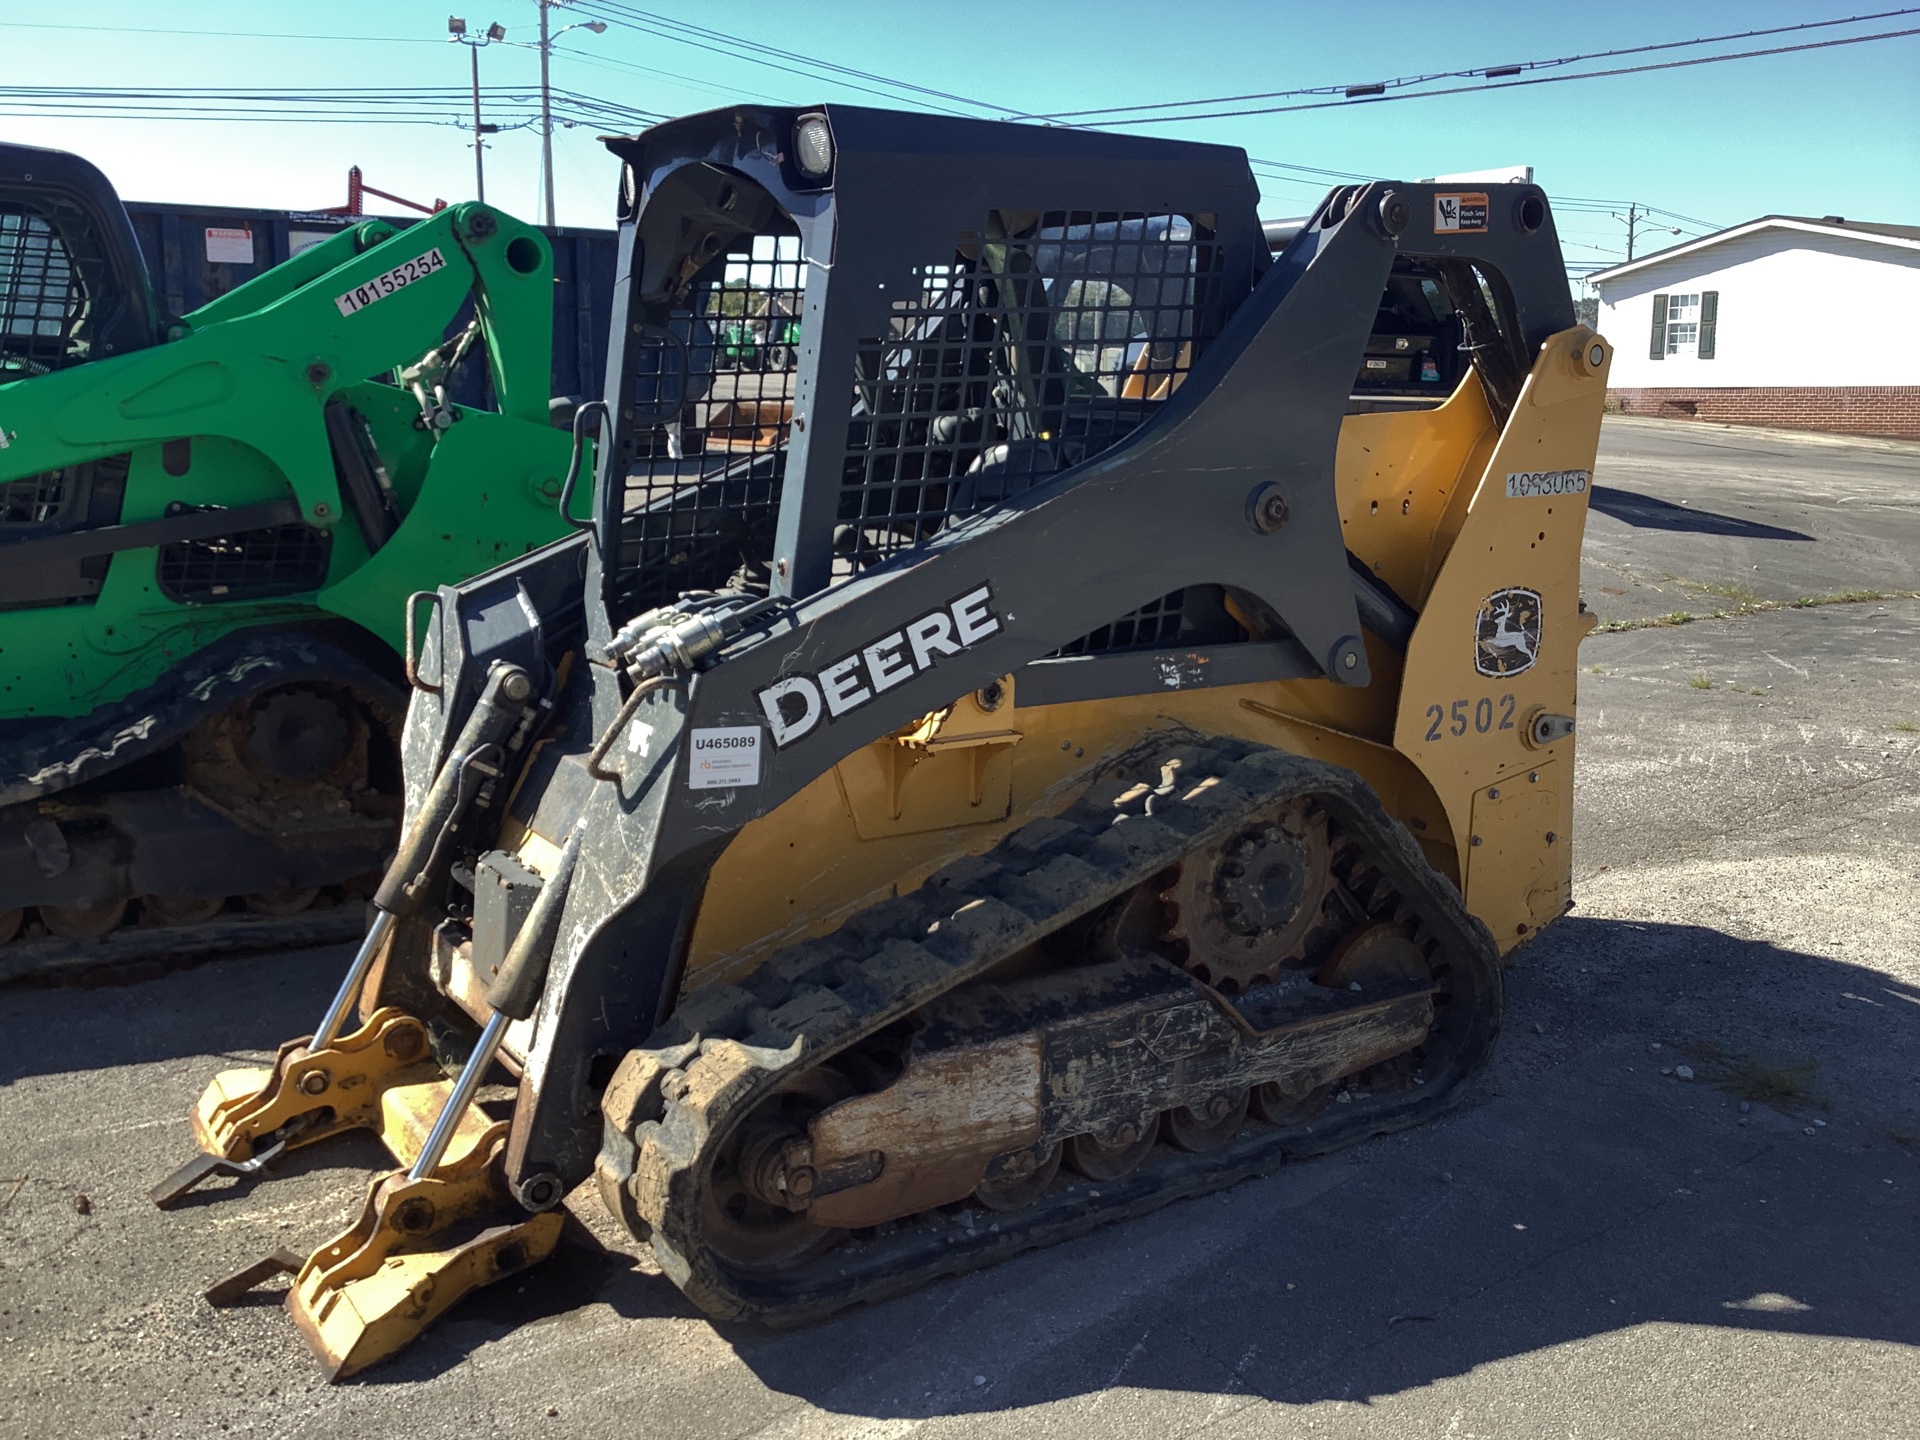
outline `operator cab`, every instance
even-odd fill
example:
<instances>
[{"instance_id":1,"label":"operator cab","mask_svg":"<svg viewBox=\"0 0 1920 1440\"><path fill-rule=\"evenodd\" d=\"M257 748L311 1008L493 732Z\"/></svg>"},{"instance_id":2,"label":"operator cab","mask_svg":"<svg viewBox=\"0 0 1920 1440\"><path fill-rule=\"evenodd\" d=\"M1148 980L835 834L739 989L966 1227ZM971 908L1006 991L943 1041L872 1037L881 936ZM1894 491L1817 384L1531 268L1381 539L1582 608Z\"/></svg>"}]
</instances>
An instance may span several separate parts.
<instances>
[{"instance_id":1,"label":"operator cab","mask_svg":"<svg viewBox=\"0 0 1920 1440\"><path fill-rule=\"evenodd\" d=\"M64 369L87 361L150 347L158 340L158 315L133 231L113 187L97 168L73 154L33 147L0 144L0 384Z\"/></svg>"}]
</instances>

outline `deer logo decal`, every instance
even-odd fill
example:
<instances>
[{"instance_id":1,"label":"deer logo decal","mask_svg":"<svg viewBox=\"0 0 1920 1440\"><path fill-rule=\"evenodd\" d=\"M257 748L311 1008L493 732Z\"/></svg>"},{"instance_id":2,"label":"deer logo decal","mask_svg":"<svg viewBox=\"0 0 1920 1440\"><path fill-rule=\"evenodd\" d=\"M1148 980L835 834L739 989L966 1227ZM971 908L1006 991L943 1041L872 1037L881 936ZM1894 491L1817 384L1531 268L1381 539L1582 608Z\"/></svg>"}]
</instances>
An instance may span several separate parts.
<instances>
[{"instance_id":1,"label":"deer logo decal","mask_svg":"<svg viewBox=\"0 0 1920 1440\"><path fill-rule=\"evenodd\" d=\"M1541 595L1529 589L1513 587L1494 592L1482 604L1477 615L1475 669L1482 675L1502 677L1517 675L1533 667L1537 661L1542 632Z\"/></svg>"}]
</instances>

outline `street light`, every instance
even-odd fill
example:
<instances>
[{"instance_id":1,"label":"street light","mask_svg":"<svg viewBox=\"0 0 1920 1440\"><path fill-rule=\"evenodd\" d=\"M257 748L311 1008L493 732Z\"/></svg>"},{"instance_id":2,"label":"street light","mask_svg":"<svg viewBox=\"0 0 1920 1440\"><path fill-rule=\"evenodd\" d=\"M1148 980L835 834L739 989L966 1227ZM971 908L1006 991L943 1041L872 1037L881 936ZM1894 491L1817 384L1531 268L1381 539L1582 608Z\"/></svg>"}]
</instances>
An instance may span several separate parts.
<instances>
[{"instance_id":1,"label":"street light","mask_svg":"<svg viewBox=\"0 0 1920 1440\"><path fill-rule=\"evenodd\" d=\"M462 17L448 16L448 29L451 43L461 43L469 48L471 60L473 125L476 168L476 200L484 201L483 135L498 133L499 126L482 124L478 51L490 43L504 41L507 32L501 24L493 23L477 38L469 34L467 21Z\"/></svg>"},{"instance_id":2,"label":"street light","mask_svg":"<svg viewBox=\"0 0 1920 1440\"><path fill-rule=\"evenodd\" d=\"M603 34L608 27L605 21L592 20L570 24L549 34L549 9L564 0L538 0L539 14L539 32L541 107L545 217L545 225L550 229L556 225L549 68L553 42L569 31L583 27L596 34Z\"/></svg>"}]
</instances>

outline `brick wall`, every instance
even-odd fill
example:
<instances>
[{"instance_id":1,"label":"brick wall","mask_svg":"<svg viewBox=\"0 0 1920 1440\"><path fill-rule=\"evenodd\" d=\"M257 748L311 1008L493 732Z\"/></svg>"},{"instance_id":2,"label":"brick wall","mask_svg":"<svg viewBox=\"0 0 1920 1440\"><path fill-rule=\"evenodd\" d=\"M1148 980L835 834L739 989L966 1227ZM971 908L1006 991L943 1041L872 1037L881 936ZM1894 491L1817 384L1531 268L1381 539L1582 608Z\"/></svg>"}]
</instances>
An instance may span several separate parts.
<instances>
[{"instance_id":1,"label":"brick wall","mask_svg":"<svg viewBox=\"0 0 1920 1440\"><path fill-rule=\"evenodd\" d=\"M1620 388L1608 392L1626 414L1920 440L1920 386L1839 386L1831 387L1677 388Z\"/></svg>"}]
</instances>

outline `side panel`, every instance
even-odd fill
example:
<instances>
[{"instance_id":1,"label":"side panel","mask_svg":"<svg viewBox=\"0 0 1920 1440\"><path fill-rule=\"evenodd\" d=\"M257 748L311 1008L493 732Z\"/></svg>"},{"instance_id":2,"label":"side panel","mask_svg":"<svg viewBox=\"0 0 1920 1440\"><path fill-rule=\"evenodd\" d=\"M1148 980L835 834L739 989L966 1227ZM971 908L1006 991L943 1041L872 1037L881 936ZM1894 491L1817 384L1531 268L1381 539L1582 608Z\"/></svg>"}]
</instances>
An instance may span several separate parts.
<instances>
[{"instance_id":1,"label":"side panel","mask_svg":"<svg viewBox=\"0 0 1920 1440\"><path fill-rule=\"evenodd\" d=\"M1578 596L1579 562L1611 347L1582 328L1550 340L1469 503L1463 525L1436 577L1408 651L1393 743L1425 773L1445 807L1463 865L1468 907L1488 924L1504 950L1520 942L1565 909L1569 873L1574 737L1536 743L1532 728L1539 717L1575 717L1579 643L1594 625ZM1528 777L1547 761L1557 761L1551 822L1539 807L1489 803L1503 797L1474 797L1484 787L1541 785ZM1502 833L1481 833L1481 821Z\"/></svg>"},{"instance_id":2,"label":"side panel","mask_svg":"<svg viewBox=\"0 0 1920 1440\"><path fill-rule=\"evenodd\" d=\"M1541 708L1572 714L1573 650L1582 629L1576 589L1586 494L1497 505L1477 498L1493 455L1547 454L1575 469L1592 468L1605 370L1575 377L1561 354L1590 333L1582 330L1552 341L1503 440L1471 374L1445 406L1425 411L1348 417L1341 433L1336 486L1346 544L1397 592L1446 612L1460 586L1471 592L1470 622L1506 555L1527 554L1523 580L1554 600L1555 636L1523 693L1513 681L1513 726L1503 729L1506 689L1463 690L1463 740L1443 705L1442 745L1423 741L1432 720L1420 702L1413 742L1396 742L1409 696L1461 681L1456 625L1416 630L1407 661L1372 642L1373 685L1349 688L1318 680L1220 688L1170 662L1167 692L1098 703L1034 706L1024 702L1015 676L999 682L1000 695L965 694L921 724L858 749L776 811L746 825L715 864L691 942L685 988L742 977L778 946L827 930L884 895L913 888L957 852L983 853L1010 829L1066 805L1104 760L1156 726L1187 725L1207 734L1233 735L1347 766L1363 774L1441 872L1458 882L1480 862L1468 899L1508 949L1566 908L1571 806L1569 739L1537 756L1521 739L1520 717ZM1514 525L1544 518L1553 509L1552 545ZM1475 673L1470 642L1463 670L1485 688L1494 683ZM1488 699L1487 734L1477 730L1479 699ZM1489 562L1485 548L1502 534L1508 547ZM1518 784L1487 784L1514 773Z\"/></svg>"}]
</instances>

